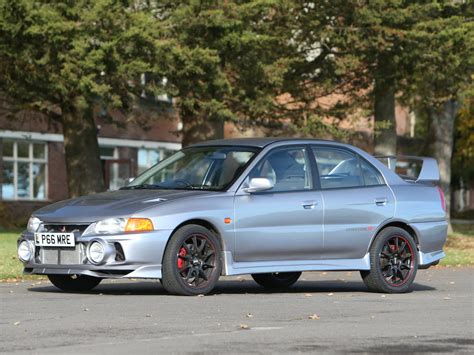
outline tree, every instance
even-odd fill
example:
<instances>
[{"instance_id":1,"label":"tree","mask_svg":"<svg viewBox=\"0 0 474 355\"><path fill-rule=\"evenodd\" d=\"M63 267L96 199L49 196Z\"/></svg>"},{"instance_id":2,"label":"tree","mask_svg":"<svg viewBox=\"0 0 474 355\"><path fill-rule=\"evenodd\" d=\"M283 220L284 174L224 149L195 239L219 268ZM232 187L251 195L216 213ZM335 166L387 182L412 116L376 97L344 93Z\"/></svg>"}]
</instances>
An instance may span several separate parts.
<instances>
[{"instance_id":1,"label":"tree","mask_svg":"<svg viewBox=\"0 0 474 355\"><path fill-rule=\"evenodd\" d=\"M275 98L284 92L283 78L289 68L294 51L290 42L291 34L288 30L288 23L294 19L291 13L292 1L280 0L259 0L255 1L184 1L180 2L164 1L157 3L153 11L168 30L163 38L168 41L168 51L159 64L165 68L168 81L167 89L176 100L176 107L183 123L182 142L184 146L201 140L223 137L224 122L231 121L243 126L276 122L273 115L278 107Z\"/></svg>"},{"instance_id":2,"label":"tree","mask_svg":"<svg viewBox=\"0 0 474 355\"><path fill-rule=\"evenodd\" d=\"M457 120L455 126L455 141L454 143L452 177L455 181L456 186L459 188L470 188L474 187L474 85L471 81L471 85L460 95L460 106L458 112Z\"/></svg>"},{"instance_id":3,"label":"tree","mask_svg":"<svg viewBox=\"0 0 474 355\"><path fill-rule=\"evenodd\" d=\"M156 58L160 56L160 44L156 42L160 32L159 22L132 1L98 0L94 1L82 0L77 1L65 0L52 2L20 0L16 1L0 0L0 89L9 99L8 106L11 111L28 110L43 112L49 119L62 123L69 190L71 197L101 191L104 187L95 122L93 112L98 107L129 110L144 89L139 83L140 75L156 67ZM159 90L159 86L149 83L148 90Z\"/></svg>"},{"instance_id":4,"label":"tree","mask_svg":"<svg viewBox=\"0 0 474 355\"><path fill-rule=\"evenodd\" d=\"M426 112L428 119L428 134L426 141L427 153L435 157L440 167L441 179L441 186L445 192L448 205L448 216L451 199L450 189L451 181L451 165L453 153L453 147L455 120L461 94L472 95L472 89L468 90L471 83L474 70L474 23L472 19L474 15L474 5L470 3L461 4L448 2L438 5L431 19L418 23L408 35L408 41L416 44L416 50L412 54L414 60L412 71L411 81L407 88L406 92L410 97L413 106L419 107Z\"/></svg>"}]
</instances>

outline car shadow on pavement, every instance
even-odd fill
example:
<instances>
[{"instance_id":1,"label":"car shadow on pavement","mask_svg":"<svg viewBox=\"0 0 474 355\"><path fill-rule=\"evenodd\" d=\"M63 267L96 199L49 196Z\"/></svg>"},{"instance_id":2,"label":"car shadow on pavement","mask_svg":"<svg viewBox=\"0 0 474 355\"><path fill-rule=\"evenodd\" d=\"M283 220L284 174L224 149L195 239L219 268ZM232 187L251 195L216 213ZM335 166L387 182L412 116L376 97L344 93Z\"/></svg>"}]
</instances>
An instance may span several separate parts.
<instances>
[{"instance_id":1,"label":"car shadow on pavement","mask_svg":"<svg viewBox=\"0 0 474 355\"><path fill-rule=\"evenodd\" d=\"M369 293L362 281L323 280L319 281L299 281L293 286L289 288L272 290L263 288L251 280L224 280L219 282L210 295L236 294L288 294L293 293L297 294L312 293L335 293L339 294L359 292L362 293ZM34 285L27 289L32 292L49 293L58 293L110 295L145 295L158 296L156 295L170 296L158 282L150 281L141 281L129 282L115 281L102 283L93 290L85 292L70 292L62 291L49 284L38 286ZM414 283L413 288L413 292L428 291L436 290L433 287L421 284Z\"/></svg>"}]
</instances>

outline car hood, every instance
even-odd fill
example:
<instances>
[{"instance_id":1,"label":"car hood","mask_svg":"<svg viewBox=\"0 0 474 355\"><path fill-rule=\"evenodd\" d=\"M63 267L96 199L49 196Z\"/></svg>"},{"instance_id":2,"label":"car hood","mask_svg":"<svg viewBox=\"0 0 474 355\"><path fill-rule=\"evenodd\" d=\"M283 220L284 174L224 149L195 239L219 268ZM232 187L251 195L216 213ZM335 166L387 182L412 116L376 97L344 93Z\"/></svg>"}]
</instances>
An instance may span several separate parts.
<instances>
[{"instance_id":1,"label":"car hood","mask_svg":"<svg viewBox=\"0 0 474 355\"><path fill-rule=\"evenodd\" d=\"M106 192L53 203L36 211L33 215L45 222L56 223L89 223L112 217L126 217L143 210L171 200L195 197L218 193L219 192L196 190L122 190Z\"/></svg>"}]
</instances>

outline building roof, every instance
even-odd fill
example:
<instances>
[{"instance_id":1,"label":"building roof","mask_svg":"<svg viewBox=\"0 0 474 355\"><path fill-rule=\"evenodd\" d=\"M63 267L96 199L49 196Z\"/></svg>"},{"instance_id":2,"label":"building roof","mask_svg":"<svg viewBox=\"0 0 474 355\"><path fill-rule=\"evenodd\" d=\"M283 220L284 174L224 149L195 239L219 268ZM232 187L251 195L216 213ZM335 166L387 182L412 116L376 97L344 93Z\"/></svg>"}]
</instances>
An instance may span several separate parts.
<instances>
[{"instance_id":1,"label":"building roof","mask_svg":"<svg viewBox=\"0 0 474 355\"><path fill-rule=\"evenodd\" d=\"M258 147L262 148L270 144L277 142L306 142L310 141L315 142L329 142L325 140L311 139L272 137L264 137L260 138L244 138L226 139L222 139L205 141L191 145L191 146L195 147L200 146L219 146L223 145L232 146L243 146Z\"/></svg>"}]
</instances>

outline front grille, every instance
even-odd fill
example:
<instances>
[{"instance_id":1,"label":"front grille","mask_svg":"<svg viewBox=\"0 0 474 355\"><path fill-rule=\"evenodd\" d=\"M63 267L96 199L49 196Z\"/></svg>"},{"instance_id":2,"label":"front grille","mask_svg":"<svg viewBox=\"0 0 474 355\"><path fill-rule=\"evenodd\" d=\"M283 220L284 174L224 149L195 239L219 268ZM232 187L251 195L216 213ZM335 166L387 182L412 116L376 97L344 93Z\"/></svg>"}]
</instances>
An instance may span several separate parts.
<instances>
[{"instance_id":1,"label":"front grille","mask_svg":"<svg viewBox=\"0 0 474 355\"><path fill-rule=\"evenodd\" d=\"M36 261L38 264L55 265L72 265L85 264L87 260L86 255L86 249L84 244L80 243L73 248L49 248L39 247L36 257Z\"/></svg>"},{"instance_id":2,"label":"front grille","mask_svg":"<svg viewBox=\"0 0 474 355\"><path fill-rule=\"evenodd\" d=\"M79 232L81 235L85 230L90 225L88 224L43 224L41 232L55 232L62 233L75 232Z\"/></svg>"}]
</instances>

